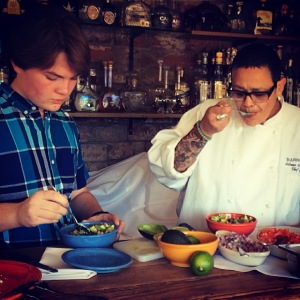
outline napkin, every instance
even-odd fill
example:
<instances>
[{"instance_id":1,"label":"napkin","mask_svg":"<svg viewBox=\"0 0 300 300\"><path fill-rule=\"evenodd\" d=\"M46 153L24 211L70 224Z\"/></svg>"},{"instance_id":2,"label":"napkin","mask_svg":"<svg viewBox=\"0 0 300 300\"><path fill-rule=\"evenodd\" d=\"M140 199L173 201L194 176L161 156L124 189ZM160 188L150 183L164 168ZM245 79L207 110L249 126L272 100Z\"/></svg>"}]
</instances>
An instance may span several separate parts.
<instances>
[{"instance_id":1,"label":"napkin","mask_svg":"<svg viewBox=\"0 0 300 300\"><path fill-rule=\"evenodd\" d=\"M42 263L50 266L57 269L59 271L54 273L40 269L42 273L42 280L59 280L82 279L88 279L98 274L94 271L74 268L70 266L63 261L61 257L64 252L74 249L65 248L61 248L47 247L40 261Z\"/></svg>"},{"instance_id":2,"label":"napkin","mask_svg":"<svg viewBox=\"0 0 300 300\"><path fill-rule=\"evenodd\" d=\"M284 277L296 279L300 279L299 277L296 277L291 274L288 269L288 264L286 260L280 259L275 257L270 254L264 262L264 263L258 266L252 267L245 266L237 264L226 259L218 252L214 256L214 267L221 269L237 271L242 272L247 272L255 270L261 273L266 275L280 277Z\"/></svg>"}]
</instances>

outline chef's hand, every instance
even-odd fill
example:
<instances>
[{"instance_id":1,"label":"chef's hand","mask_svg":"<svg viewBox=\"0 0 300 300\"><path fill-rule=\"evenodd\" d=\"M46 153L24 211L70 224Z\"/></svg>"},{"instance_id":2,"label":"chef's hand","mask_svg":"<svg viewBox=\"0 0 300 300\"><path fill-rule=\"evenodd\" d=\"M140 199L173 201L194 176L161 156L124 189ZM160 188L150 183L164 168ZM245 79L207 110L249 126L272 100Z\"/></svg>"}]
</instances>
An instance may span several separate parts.
<instances>
[{"instance_id":1,"label":"chef's hand","mask_svg":"<svg viewBox=\"0 0 300 300\"><path fill-rule=\"evenodd\" d=\"M86 220L83 220L83 222L94 222L101 221L113 223L117 226L118 226L118 233L116 239L117 240L119 239L121 234L124 229L125 225L125 222L119 219L117 215L109 213L106 213L102 214L96 215Z\"/></svg>"},{"instance_id":2,"label":"chef's hand","mask_svg":"<svg viewBox=\"0 0 300 300\"><path fill-rule=\"evenodd\" d=\"M206 136L211 137L216 133L222 131L228 124L230 119L231 113L231 106L227 103L222 100L215 105L208 108L204 116L200 122L200 126L202 131Z\"/></svg>"},{"instance_id":3,"label":"chef's hand","mask_svg":"<svg viewBox=\"0 0 300 300\"><path fill-rule=\"evenodd\" d=\"M55 223L63 216L67 214L68 201L66 196L59 193L53 190L39 190L32 195L24 201L18 204L17 216L20 226L31 227L43 224Z\"/></svg>"}]
</instances>

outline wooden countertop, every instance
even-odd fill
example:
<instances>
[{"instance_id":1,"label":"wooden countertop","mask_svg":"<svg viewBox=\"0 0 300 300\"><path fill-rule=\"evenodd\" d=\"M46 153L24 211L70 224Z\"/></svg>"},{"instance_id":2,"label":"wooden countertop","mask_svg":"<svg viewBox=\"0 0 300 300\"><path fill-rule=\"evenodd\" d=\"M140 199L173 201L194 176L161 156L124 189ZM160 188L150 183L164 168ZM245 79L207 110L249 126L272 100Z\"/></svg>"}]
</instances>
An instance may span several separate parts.
<instances>
[{"instance_id":1,"label":"wooden countertop","mask_svg":"<svg viewBox=\"0 0 300 300\"><path fill-rule=\"evenodd\" d=\"M105 274L99 274L87 280L70 280L46 281L49 288L64 294L55 294L44 291L38 291L39 299L92 299L88 297L93 295L93 299L99 299L101 296L110 299L149 299L153 300L158 299L267 299L300 299L300 280L277 277L267 276L255 271L247 272L243 273L218 269L214 268L210 274L199 277L192 274L190 268L182 268L171 265L166 259L162 258L148 262L139 262L135 260L132 265L117 272ZM25 249L21 252L39 259L43 251L43 248L34 248L32 249ZM79 294L83 296L75 296Z\"/></svg>"}]
</instances>

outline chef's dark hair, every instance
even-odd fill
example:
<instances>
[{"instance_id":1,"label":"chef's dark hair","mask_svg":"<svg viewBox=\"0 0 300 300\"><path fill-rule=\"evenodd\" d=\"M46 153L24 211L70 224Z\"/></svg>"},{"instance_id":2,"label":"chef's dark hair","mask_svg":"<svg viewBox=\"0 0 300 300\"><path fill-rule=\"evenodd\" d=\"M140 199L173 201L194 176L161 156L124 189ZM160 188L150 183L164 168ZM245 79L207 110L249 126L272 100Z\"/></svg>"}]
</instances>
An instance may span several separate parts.
<instances>
[{"instance_id":1,"label":"chef's dark hair","mask_svg":"<svg viewBox=\"0 0 300 300\"><path fill-rule=\"evenodd\" d=\"M270 70L273 82L275 83L280 80L281 76L281 62L277 54L273 49L273 48L268 45L260 43L251 43L253 44L248 44L238 50L237 54L231 66L232 72L239 68L258 68L265 67Z\"/></svg>"}]
</instances>

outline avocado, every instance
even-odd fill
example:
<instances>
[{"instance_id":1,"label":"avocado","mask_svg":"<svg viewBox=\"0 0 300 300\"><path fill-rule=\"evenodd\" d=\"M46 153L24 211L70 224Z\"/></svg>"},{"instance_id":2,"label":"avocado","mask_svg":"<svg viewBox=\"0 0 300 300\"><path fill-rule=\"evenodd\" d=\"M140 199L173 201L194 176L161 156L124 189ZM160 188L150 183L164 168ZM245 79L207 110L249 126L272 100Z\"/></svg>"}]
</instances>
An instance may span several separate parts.
<instances>
[{"instance_id":1,"label":"avocado","mask_svg":"<svg viewBox=\"0 0 300 300\"><path fill-rule=\"evenodd\" d=\"M191 244L191 242L189 239L182 231L173 229L168 229L170 230L165 231L161 238L161 241L166 243L177 244Z\"/></svg>"},{"instance_id":2,"label":"avocado","mask_svg":"<svg viewBox=\"0 0 300 300\"><path fill-rule=\"evenodd\" d=\"M142 224L138 226L138 230L142 236L150 240L153 240L153 236L158 233L164 232L168 229L167 228L165 225L157 224Z\"/></svg>"}]
</instances>

